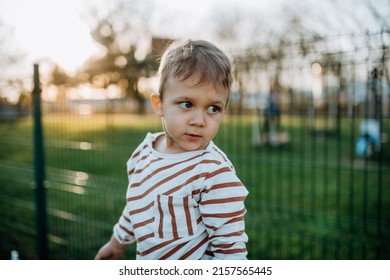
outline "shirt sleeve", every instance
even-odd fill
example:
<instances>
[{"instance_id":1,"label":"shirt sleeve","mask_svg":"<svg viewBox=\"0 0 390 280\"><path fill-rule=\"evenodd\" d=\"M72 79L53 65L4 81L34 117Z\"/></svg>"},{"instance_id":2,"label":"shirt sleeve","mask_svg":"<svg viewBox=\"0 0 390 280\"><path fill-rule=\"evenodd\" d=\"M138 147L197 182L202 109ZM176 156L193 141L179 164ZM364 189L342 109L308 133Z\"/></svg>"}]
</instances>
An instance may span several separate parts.
<instances>
[{"instance_id":1,"label":"shirt sleeve","mask_svg":"<svg viewBox=\"0 0 390 280\"><path fill-rule=\"evenodd\" d=\"M210 246L215 259L246 259L247 254L246 245L248 238L245 232L245 227L244 216L246 212L244 202L248 194L248 191L233 171L229 165L219 165L215 171L209 173L204 182L206 187L203 191L199 205L199 209L201 213L203 221L209 234Z\"/></svg>"},{"instance_id":2,"label":"shirt sleeve","mask_svg":"<svg viewBox=\"0 0 390 280\"><path fill-rule=\"evenodd\" d=\"M118 221L115 225L113 229L113 235L119 243L124 244L130 244L135 242L135 236L133 231L133 227L131 222L129 213L126 204ZM130 183L132 174L134 170L137 158L140 156L140 152L146 144L142 142L133 153L129 159L127 163L127 170L128 180Z\"/></svg>"},{"instance_id":3,"label":"shirt sleeve","mask_svg":"<svg viewBox=\"0 0 390 280\"><path fill-rule=\"evenodd\" d=\"M125 206L121 216L120 217L118 221L115 225L113 229L113 235L120 244L130 244L135 242L135 237L133 232L133 228L129 217L128 211L126 206Z\"/></svg>"}]
</instances>

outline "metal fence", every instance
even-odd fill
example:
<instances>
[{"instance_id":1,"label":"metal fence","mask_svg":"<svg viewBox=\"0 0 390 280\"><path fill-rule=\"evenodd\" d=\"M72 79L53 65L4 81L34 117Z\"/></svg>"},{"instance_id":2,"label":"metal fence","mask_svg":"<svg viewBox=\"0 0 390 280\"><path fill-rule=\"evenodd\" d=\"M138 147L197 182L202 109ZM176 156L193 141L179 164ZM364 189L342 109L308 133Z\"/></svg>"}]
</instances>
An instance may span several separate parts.
<instances>
[{"instance_id":1,"label":"metal fence","mask_svg":"<svg viewBox=\"0 0 390 280\"><path fill-rule=\"evenodd\" d=\"M248 250L250 259L390 259L390 177L389 62L389 31L372 34L340 36L310 43L311 50L304 55L296 55L298 44L289 44L284 60L265 63L259 55L249 63L243 59L235 61L235 67L242 73L236 78L249 87L237 87L233 93L229 111L215 140L231 159L239 176L250 192L247 200L246 230L249 236ZM43 201L38 198L36 179L37 160L34 164L33 118L0 122L0 212L0 258L8 259L12 250L17 250L22 259L91 259L101 245L107 241L124 205L127 180L125 163L132 152L148 131L161 131L160 120L152 114L138 115L128 113L96 112L96 101L84 100L64 109L64 105L50 104L50 110L43 110L42 119L44 156ZM353 49L333 50L335 44L341 45L344 39L352 43ZM134 246L125 255L134 259ZM35 204L47 204L41 211Z\"/></svg>"}]
</instances>

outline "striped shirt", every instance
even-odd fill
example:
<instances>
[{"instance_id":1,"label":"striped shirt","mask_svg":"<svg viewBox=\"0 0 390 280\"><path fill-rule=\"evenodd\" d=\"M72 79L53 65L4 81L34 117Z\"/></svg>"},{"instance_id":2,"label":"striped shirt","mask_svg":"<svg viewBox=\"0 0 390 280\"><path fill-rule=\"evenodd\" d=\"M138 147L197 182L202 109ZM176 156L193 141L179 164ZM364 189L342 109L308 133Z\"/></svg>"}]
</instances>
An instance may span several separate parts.
<instances>
[{"instance_id":1,"label":"striped shirt","mask_svg":"<svg viewBox=\"0 0 390 280\"><path fill-rule=\"evenodd\" d=\"M164 154L157 151L153 148L153 143L162 133L148 134L145 139L134 152L127 163L127 167L129 183L127 191L127 203L118 222L114 227L114 236L121 244L137 242L137 259L246 259L246 245L248 238L245 232L244 215L246 211L244 204L248 191L235 174L233 166L224 153L212 142L203 150L193 151L177 154Z\"/></svg>"}]
</instances>

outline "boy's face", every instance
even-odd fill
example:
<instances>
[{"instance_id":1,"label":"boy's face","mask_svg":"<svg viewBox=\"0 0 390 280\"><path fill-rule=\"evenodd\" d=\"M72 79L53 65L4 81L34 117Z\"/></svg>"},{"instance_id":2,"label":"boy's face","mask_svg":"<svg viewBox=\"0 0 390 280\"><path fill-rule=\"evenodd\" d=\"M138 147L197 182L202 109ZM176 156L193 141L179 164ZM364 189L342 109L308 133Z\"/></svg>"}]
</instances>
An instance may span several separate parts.
<instances>
[{"instance_id":1,"label":"boy's face","mask_svg":"<svg viewBox=\"0 0 390 280\"><path fill-rule=\"evenodd\" d=\"M170 153L177 153L205 149L209 143L216 135L224 113L228 97L228 93L226 89L217 89L211 84L208 85L194 86L198 80L192 78L182 81L172 78L167 81L162 101L159 95L152 95L151 99L154 110L157 114L163 118L165 133L165 141L158 143L156 149L161 152Z\"/></svg>"}]
</instances>

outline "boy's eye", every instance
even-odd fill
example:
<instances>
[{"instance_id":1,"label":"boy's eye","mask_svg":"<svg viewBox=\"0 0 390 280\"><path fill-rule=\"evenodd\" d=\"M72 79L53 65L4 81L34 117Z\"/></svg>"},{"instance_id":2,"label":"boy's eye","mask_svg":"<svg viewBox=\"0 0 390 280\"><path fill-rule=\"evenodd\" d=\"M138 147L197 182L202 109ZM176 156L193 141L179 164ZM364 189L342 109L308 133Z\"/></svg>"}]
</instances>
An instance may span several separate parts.
<instances>
[{"instance_id":1,"label":"boy's eye","mask_svg":"<svg viewBox=\"0 0 390 280\"><path fill-rule=\"evenodd\" d=\"M212 105L213 106L209 106L208 108L208 112L211 113L215 114L216 113L220 111L220 107Z\"/></svg>"},{"instance_id":2,"label":"boy's eye","mask_svg":"<svg viewBox=\"0 0 390 280\"><path fill-rule=\"evenodd\" d=\"M179 105L181 108L188 109L192 107L192 103L187 101L182 101L184 102L180 102Z\"/></svg>"}]
</instances>

